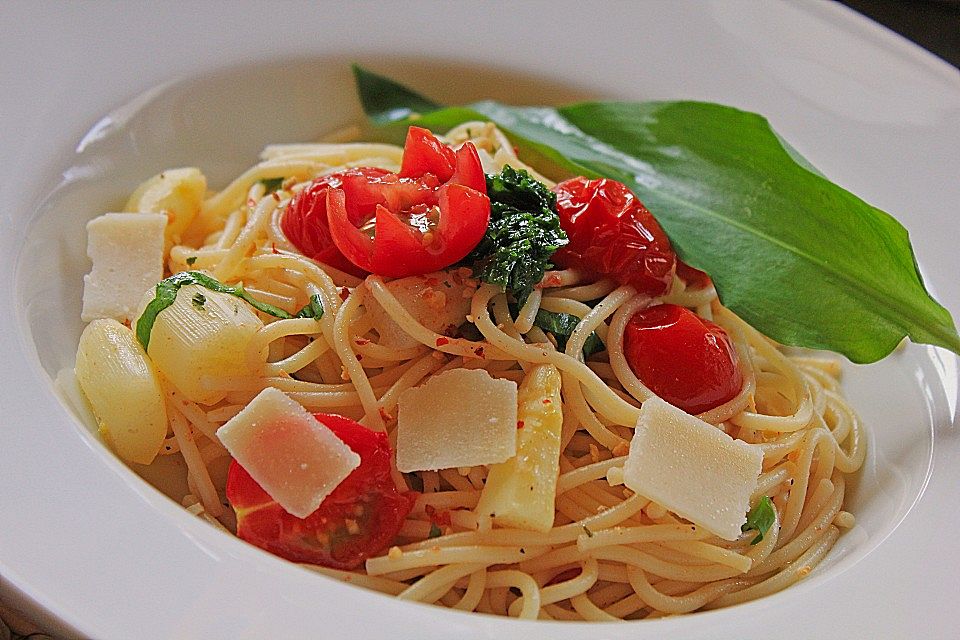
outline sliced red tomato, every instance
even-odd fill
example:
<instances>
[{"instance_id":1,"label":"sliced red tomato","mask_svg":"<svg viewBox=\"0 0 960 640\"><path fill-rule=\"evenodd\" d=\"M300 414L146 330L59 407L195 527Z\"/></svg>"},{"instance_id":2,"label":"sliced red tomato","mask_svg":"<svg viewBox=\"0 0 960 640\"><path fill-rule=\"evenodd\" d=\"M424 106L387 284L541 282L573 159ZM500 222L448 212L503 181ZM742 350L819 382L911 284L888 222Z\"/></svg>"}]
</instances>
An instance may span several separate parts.
<instances>
[{"instance_id":1,"label":"sliced red tomato","mask_svg":"<svg viewBox=\"0 0 960 640\"><path fill-rule=\"evenodd\" d=\"M590 180L584 177L578 177L560 183L554 188L558 196L557 206L562 228L569 236L569 243L554 254L552 260L560 266L579 269L596 276L609 277L620 283L633 285L638 291L652 296L661 295L669 289L675 269L676 257L668 238L653 216L634 194L622 183L607 179Z\"/></svg>"},{"instance_id":2,"label":"sliced red tomato","mask_svg":"<svg viewBox=\"0 0 960 640\"><path fill-rule=\"evenodd\" d=\"M288 240L306 256L313 259L359 277L364 277L366 273L344 257L333 241L328 225L326 209L326 194L329 189L341 187L345 179L349 180L355 176L370 180L390 175L389 171L380 168L367 167L352 169L319 177L296 195L287 206L280 220L281 227ZM359 194L352 204L353 216L360 224L363 220L363 210L375 205L377 201L375 192L369 192L365 201Z\"/></svg>"},{"instance_id":3,"label":"sliced red tomato","mask_svg":"<svg viewBox=\"0 0 960 640\"><path fill-rule=\"evenodd\" d=\"M248 542L288 560L342 569L352 569L361 565L366 559L379 553L391 543L414 503L417 494L413 492L399 493L390 475L391 448L385 433L374 432L347 418L331 414L315 414L316 418L328 427L361 458L361 463L322 503L317 510L302 520L288 513L268 495L252 477L235 461L230 464L226 489L227 497L237 514L237 535Z\"/></svg>"},{"instance_id":4,"label":"sliced red tomato","mask_svg":"<svg viewBox=\"0 0 960 640\"><path fill-rule=\"evenodd\" d=\"M409 132L400 174L376 177L352 176L337 189L328 189L326 209L332 240L342 254L360 269L389 277L401 277L432 272L455 263L465 257L481 240L489 223L490 205L486 194L485 179L476 149L469 142L454 152L425 130L412 127ZM372 208L368 196L372 191L379 195Z\"/></svg>"},{"instance_id":5,"label":"sliced red tomato","mask_svg":"<svg viewBox=\"0 0 960 640\"><path fill-rule=\"evenodd\" d=\"M703 413L734 398L742 388L743 378L737 353L725 331L715 324L701 318L686 308L670 304L660 304L637 312L627 324L624 336L624 350L629 366L641 381L660 398L691 414Z\"/></svg>"},{"instance_id":6,"label":"sliced red tomato","mask_svg":"<svg viewBox=\"0 0 960 640\"><path fill-rule=\"evenodd\" d=\"M431 204L433 197L397 211L382 205L376 206L372 236L350 223L347 206L351 196L344 190L331 190L328 194L327 210L333 240L345 256L361 269L389 277L401 277L437 271L458 261L467 255L482 238L489 221L489 200L486 195L458 184L446 184L435 193L436 204Z\"/></svg>"},{"instance_id":7,"label":"sliced red tomato","mask_svg":"<svg viewBox=\"0 0 960 640\"><path fill-rule=\"evenodd\" d=\"M399 177L417 178L429 173L433 174L439 181L444 182L450 180L453 175L457 161L456 153L448 146L435 137L429 130L423 128L411 126L408 131L404 146L404 150Z\"/></svg>"},{"instance_id":8,"label":"sliced red tomato","mask_svg":"<svg viewBox=\"0 0 960 640\"><path fill-rule=\"evenodd\" d=\"M400 172L396 174L370 167L352 169L319 178L293 198L281 220L282 229L292 243L307 256L361 277L370 272L395 277L426 273L451 265L466 256L481 239L489 221L489 202L486 198L486 181L476 149L470 142L455 151L423 128L409 127ZM341 192L328 201L332 191ZM330 201L337 210L330 211Z\"/></svg>"},{"instance_id":9,"label":"sliced red tomato","mask_svg":"<svg viewBox=\"0 0 960 640\"><path fill-rule=\"evenodd\" d=\"M708 274L702 271L690 266L677 258L676 275L685 282L688 289L695 290L703 289L713 284Z\"/></svg>"}]
</instances>

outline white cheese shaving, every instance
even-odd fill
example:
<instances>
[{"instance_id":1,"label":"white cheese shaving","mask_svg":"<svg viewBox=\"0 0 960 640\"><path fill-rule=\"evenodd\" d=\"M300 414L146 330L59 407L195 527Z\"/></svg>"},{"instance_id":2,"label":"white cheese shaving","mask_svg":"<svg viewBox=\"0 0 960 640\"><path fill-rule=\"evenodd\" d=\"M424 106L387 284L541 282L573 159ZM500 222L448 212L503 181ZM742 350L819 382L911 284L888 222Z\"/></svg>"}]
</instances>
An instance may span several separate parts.
<instances>
[{"instance_id":1,"label":"white cheese shaving","mask_svg":"<svg viewBox=\"0 0 960 640\"><path fill-rule=\"evenodd\" d=\"M102 318L111 318L121 322L132 322L139 303L146 290L162 279L163 271L164 233L168 218L162 214L107 213L92 220L87 224L88 240L87 253L94 264L91 273L85 276L81 318L86 322Z\"/></svg>"},{"instance_id":2,"label":"white cheese shaving","mask_svg":"<svg viewBox=\"0 0 960 640\"><path fill-rule=\"evenodd\" d=\"M655 397L643 403L629 453L623 469L623 481L627 488L654 501L680 516L727 540L737 539L745 522L751 496L756 487L762 464L763 455L760 448L732 438L717 428Z\"/></svg>"},{"instance_id":3,"label":"white cheese shaving","mask_svg":"<svg viewBox=\"0 0 960 640\"><path fill-rule=\"evenodd\" d=\"M503 462L516 454L517 432L517 385L514 381L494 379L484 370L453 369L433 377L420 387L409 389L400 396L396 448L398 469L403 472L477 466Z\"/></svg>"},{"instance_id":4,"label":"white cheese shaving","mask_svg":"<svg viewBox=\"0 0 960 640\"><path fill-rule=\"evenodd\" d=\"M237 415L218 429L217 436L234 458L267 493L286 511L299 518L304 518L316 511L322 502L360 463L360 458L328 428L296 402L275 388L267 388L260 393Z\"/></svg>"}]
</instances>

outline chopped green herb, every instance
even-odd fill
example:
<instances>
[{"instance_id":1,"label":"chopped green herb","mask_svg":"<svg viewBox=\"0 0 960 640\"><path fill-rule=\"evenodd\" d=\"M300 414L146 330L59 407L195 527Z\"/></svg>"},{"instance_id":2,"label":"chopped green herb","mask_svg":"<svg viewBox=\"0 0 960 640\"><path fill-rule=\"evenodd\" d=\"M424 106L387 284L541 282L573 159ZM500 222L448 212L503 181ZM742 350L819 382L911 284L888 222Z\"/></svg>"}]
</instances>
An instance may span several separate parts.
<instances>
[{"instance_id":1,"label":"chopped green herb","mask_svg":"<svg viewBox=\"0 0 960 640\"><path fill-rule=\"evenodd\" d=\"M280 189L284 181L284 177L278 177L276 178L262 179L259 181L265 188L265 193L268 194L272 193Z\"/></svg>"},{"instance_id":2,"label":"chopped green herb","mask_svg":"<svg viewBox=\"0 0 960 640\"><path fill-rule=\"evenodd\" d=\"M747 515L747 522L740 528L744 532L752 530L759 533L751 542L752 546L763 540L764 536L776 521L777 514L772 500L768 497L764 495L750 510Z\"/></svg>"},{"instance_id":3,"label":"chopped green herb","mask_svg":"<svg viewBox=\"0 0 960 640\"><path fill-rule=\"evenodd\" d=\"M241 284L234 286L225 285L208 275L195 271L184 271L176 274L159 282L156 286L154 298L149 302L136 324L136 337L146 351L149 345L151 331L159 313L173 304L180 288L187 285L196 284L213 291L224 293L240 298L261 312L283 319L289 319L295 317L284 310L269 304L258 301L247 293Z\"/></svg>"},{"instance_id":4,"label":"chopped green herb","mask_svg":"<svg viewBox=\"0 0 960 640\"><path fill-rule=\"evenodd\" d=\"M434 538L438 537L442 535L442 531L439 526L438 527L434 522L431 526L431 528L427 538Z\"/></svg>"},{"instance_id":5,"label":"chopped green herb","mask_svg":"<svg viewBox=\"0 0 960 640\"><path fill-rule=\"evenodd\" d=\"M594 533L585 525L581 525L582 528L585 534L590 538L594 537Z\"/></svg>"},{"instance_id":6,"label":"chopped green herb","mask_svg":"<svg viewBox=\"0 0 960 640\"><path fill-rule=\"evenodd\" d=\"M206 296L199 292L197 292L192 299L192 303L198 310L203 308L205 304L206 300Z\"/></svg>"},{"instance_id":7,"label":"chopped green herb","mask_svg":"<svg viewBox=\"0 0 960 640\"><path fill-rule=\"evenodd\" d=\"M186 259L186 263L187 265L192 267L196 262L198 258L197 256L191 256Z\"/></svg>"},{"instance_id":8,"label":"chopped green herb","mask_svg":"<svg viewBox=\"0 0 960 640\"><path fill-rule=\"evenodd\" d=\"M310 301L294 315L299 318L313 318L318 321L322 318L324 311L321 298L318 294L315 294L310 297Z\"/></svg>"},{"instance_id":9,"label":"chopped green herb","mask_svg":"<svg viewBox=\"0 0 960 640\"><path fill-rule=\"evenodd\" d=\"M519 305L523 305L536 284L542 279L545 271L552 266L548 260L554 252L569 241L561 227L556 208L556 195L525 171L505 166L500 175L487 175L487 191L491 201L490 223L483 239L466 259L474 268L474 275L485 282L498 285L513 295Z\"/></svg>"},{"instance_id":10,"label":"chopped green herb","mask_svg":"<svg viewBox=\"0 0 960 640\"><path fill-rule=\"evenodd\" d=\"M543 309L539 309L535 318L534 324L545 331L553 334L557 341L557 347L560 352L565 350L567 341L582 319L572 314L551 312ZM592 331L585 341L582 350L585 357L606 348L597 333Z\"/></svg>"}]
</instances>

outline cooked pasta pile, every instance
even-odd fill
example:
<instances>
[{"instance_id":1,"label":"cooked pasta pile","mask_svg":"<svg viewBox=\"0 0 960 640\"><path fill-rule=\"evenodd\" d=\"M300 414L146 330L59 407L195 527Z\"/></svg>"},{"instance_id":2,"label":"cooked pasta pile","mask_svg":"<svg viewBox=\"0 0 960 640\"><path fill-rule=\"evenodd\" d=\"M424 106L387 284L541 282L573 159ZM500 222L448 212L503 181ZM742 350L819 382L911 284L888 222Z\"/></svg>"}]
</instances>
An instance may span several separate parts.
<instances>
[{"instance_id":1,"label":"cooked pasta pile","mask_svg":"<svg viewBox=\"0 0 960 640\"><path fill-rule=\"evenodd\" d=\"M355 573L311 566L321 574L399 597L464 610L524 618L597 621L653 618L740 603L778 591L808 575L855 519L843 508L847 479L861 467L865 455L862 425L839 391L839 362L818 356L788 354L721 306L712 287L689 291L679 277L661 301L681 305L725 328L736 348L745 377L741 393L699 417L763 452L763 469L753 498L771 496L777 520L761 542L723 540L616 482L617 468L623 465L641 404L652 394L631 371L623 352L624 329L634 312L651 304L651 298L607 280L593 281L574 270L549 271L514 319L502 289L478 282L467 319L479 330L479 339L441 336L422 324L376 275L362 280L303 257L284 235L279 220L290 198L318 175L360 166L399 170L402 149L386 144L328 143L267 146L259 163L207 200L185 235L188 243L170 249L167 273L202 269L223 283L242 282L248 294L293 314L318 295L325 311L322 318L277 319L260 313L264 324L248 348L258 373L224 382L226 398L210 407L191 402L166 383L170 434L161 452L184 460L190 493L177 497L188 510L231 532L236 525L224 493L224 471L229 455L214 432L268 385L281 390L311 411L343 414L395 438L397 403L402 392L452 368L484 369L494 377L518 381L537 363L551 363L562 373L563 425L554 525L548 533L502 528L474 512L484 486L485 466L393 475L397 485L422 491L392 546ZM492 124L470 123L455 128L445 139L454 146L472 140L489 172L508 164L553 184L517 159L509 143ZM562 351L533 320L540 309L583 317ZM374 300L416 344L413 348L392 348L381 344L367 309ZM607 348L584 359L581 349L593 331ZM267 194L263 180L283 178L280 190ZM450 514L437 532L435 514ZM254 357L265 349L270 353L264 366Z\"/></svg>"}]
</instances>

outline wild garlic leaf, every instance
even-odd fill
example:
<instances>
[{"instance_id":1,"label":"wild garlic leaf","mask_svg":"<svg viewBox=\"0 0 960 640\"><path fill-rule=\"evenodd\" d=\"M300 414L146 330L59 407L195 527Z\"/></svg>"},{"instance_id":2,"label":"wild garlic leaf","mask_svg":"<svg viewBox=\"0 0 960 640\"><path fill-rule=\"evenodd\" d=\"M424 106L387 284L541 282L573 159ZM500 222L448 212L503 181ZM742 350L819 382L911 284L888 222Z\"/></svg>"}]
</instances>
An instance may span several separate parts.
<instances>
[{"instance_id":1,"label":"wild garlic leaf","mask_svg":"<svg viewBox=\"0 0 960 640\"><path fill-rule=\"evenodd\" d=\"M159 313L174 304L178 292L183 286L197 284L209 290L228 294L240 298L261 312L283 319L290 319L294 317L282 309L256 299L244 290L242 284L233 286L225 285L209 275L196 271L184 271L164 279L156 285L154 298L148 303L136 324L136 337L146 351L148 348L152 329ZM199 293L192 300L194 306L201 308L206 299Z\"/></svg>"},{"instance_id":2,"label":"wild garlic leaf","mask_svg":"<svg viewBox=\"0 0 960 640\"><path fill-rule=\"evenodd\" d=\"M532 152L570 174L611 178L627 184L657 217L683 261L710 274L722 303L764 334L783 344L836 351L859 363L874 362L889 354L904 337L960 352L960 338L950 314L925 289L906 230L895 219L826 179L776 134L763 116L716 104L699 102L592 102L559 107L514 107L486 100L464 107L436 109L423 98L408 104L417 125L441 132L470 119L493 120L522 151ZM369 82L357 86L369 115L389 133L402 130L414 120L394 117L402 112L403 94L371 96L365 92ZM390 112L377 110L378 104L391 104Z\"/></svg>"},{"instance_id":3,"label":"wild garlic leaf","mask_svg":"<svg viewBox=\"0 0 960 640\"><path fill-rule=\"evenodd\" d=\"M582 319L572 314L551 312L541 308L536 314L534 324L545 331L553 334L557 341L557 349L561 352L565 350L567 341ZM606 348L596 332L591 332L585 341L582 349L584 357Z\"/></svg>"}]
</instances>

